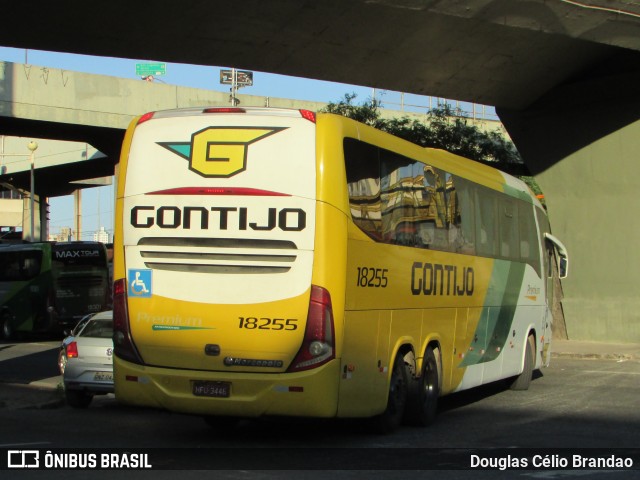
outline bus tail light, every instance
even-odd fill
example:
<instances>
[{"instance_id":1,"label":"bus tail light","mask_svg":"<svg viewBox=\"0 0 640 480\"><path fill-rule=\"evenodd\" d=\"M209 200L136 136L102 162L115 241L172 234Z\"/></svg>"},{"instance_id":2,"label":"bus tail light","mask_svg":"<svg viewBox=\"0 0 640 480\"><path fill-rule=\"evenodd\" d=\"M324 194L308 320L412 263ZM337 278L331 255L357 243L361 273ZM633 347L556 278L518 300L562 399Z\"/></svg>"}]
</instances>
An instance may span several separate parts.
<instances>
[{"instance_id":1,"label":"bus tail light","mask_svg":"<svg viewBox=\"0 0 640 480\"><path fill-rule=\"evenodd\" d=\"M150 112L146 113L139 118L137 122L137 125L139 125L147 121L152 119L155 113L156 112Z\"/></svg>"},{"instance_id":2,"label":"bus tail light","mask_svg":"<svg viewBox=\"0 0 640 480\"><path fill-rule=\"evenodd\" d=\"M128 314L127 301L127 284L125 278L114 281L113 317L114 325L114 334L113 338L114 344L114 354L120 358L136 364L144 364L131 338L130 325Z\"/></svg>"},{"instance_id":3,"label":"bus tail light","mask_svg":"<svg viewBox=\"0 0 640 480\"><path fill-rule=\"evenodd\" d=\"M299 111L302 117L303 118L313 123L316 123L316 116L315 112L303 109L300 109Z\"/></svg>"},{"instance_id":4,"label":"bus tail light","mask_svg":"<svg viewBox=\"0 0 640 480\"><path fill-rule=\"evenodd\" d=\"M78 358L79 354L78 353L77 342L74 341L69 343L66 347L66 354L67 358Z\"/></svg>"},{"instance_id":5,"label":"bus tail light","mask_svg":"<svg viewBox=\"0 0 640 480\"><path fill-rule=\"evenodd\" d=\"M203 110L203 113L246 113L246 110L244 108L234 107L211 107Z\"/></svg>"},{"instance_id":6,"label":"bus tail light","mask_svg":"<svg viewBox=\"0 0 640 480\"><path fill-rule=\"evenodd\" d=\"M310 301L305 333L302 345L287 372L297 372L318 367L335 358L335 340L333 314L330 293L325 289L312 284Z\"/></svg>"}]
</instances>

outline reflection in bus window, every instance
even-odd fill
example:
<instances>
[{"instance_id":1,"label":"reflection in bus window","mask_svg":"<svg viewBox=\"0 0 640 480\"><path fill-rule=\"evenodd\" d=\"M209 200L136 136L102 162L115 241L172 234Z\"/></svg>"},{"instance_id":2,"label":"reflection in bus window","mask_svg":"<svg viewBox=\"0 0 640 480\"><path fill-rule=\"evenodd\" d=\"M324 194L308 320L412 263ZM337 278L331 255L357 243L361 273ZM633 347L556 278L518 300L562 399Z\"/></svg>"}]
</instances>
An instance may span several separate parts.
<instances>
[{"instance_id":1,"label":"reflection in bus window","mask_svg":"<svg viewBox=\"0 0 640 480\"><path fill-rule=\"evenodd\" d=\"M350 159L350 167L347 172L347 181L351 213L355 224L362 230L374 239L382 239L382 229L380 201L380 183L378 149L374 147L361 142L344 142L345 155Z\"/></svg>"},{"instance_id":2,"label":"reflection in bus window","mask_svg":"<svg viewBox=\"0 0 640 480\"><path fill-rule=\"evenodd\" d=\"M381 182L381 201L383 232L384 242L402 245L413 246L416 242L416 222L415 179L412 174L411 160L385 150L381 150L380 174Z\"/></svg>"},{"instance_id":3,"label":"reflection in bus window","mask_svg":"<svg viewBox=\"0 0 640 480\"><path fill-rule=\"evenodd\" d=\"M476 206L477 210L476 215L476 228L477 250L477 254L493 257L497 256L497 217L497 196L490 192L486 192L479 188L476 191Z\"/></svg>"},{"instance_id":4,"label":"reflection in bus window","mask_svg":"<svg viewBox=\"0 0 640 480\"><path fill-rule=\"evenodd\" d=\"M475 199L473 186L470 182L464 179L456 177L455 180L456 211L459 216L456 223L457 229L457 234L456 241L454 245L456 252L475 255Z\"/></svg>"},{"instance_id":5,"label":"reflection in bus window","mask_svg":"<svg viewBox=\"0 0 640 480\"><path fill-rule=\"evenodd\" d=\"M500 210L501 215L500 219L500 256L508 259L520 260L517 220L517 207L514 199L500 198Z\"/></svg>"},{"instance_id":6,"label":"reflection in bus window","mask_svg":"<svg viewBox=\"0 0 640 480\"><path fill-rule=\"evenodd\" d=\"M345 138L344 145L351 213L355 224L376 241L393 244L472 254L474 250L475 235L473 231L474 219L471 191L468 187L459 199L456 189L459 180L447 172L429 165L353 139Z\"/></svg>"}]
</instances>

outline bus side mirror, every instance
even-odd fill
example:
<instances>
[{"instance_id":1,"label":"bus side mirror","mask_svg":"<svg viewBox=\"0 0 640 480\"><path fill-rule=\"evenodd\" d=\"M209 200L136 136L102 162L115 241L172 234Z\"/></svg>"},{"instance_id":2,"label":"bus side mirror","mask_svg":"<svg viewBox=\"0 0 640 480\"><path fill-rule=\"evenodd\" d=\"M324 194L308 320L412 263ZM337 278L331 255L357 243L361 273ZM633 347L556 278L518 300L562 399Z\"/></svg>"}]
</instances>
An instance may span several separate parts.
<instances>
[{"instance_id":1,"label":"bus side mirror","mask_svg":"<svg viewBox=\"0 0 640 480\"><path fill-rule=\"evenodd\" d=\"M555 249L558 258L558 262L559 278L566 278L568 275L568 253L566 248L560 240L551 234L547 232L544 235L545 239L550 241L553 245Z\"/></svg>"},{"instance_id":2,"label":"bus side mirror","mask_svg":"<svg viewBox=\"0 0 640 480\"><path fill-rule=\"evenodd\" d=\"M568 258L565 256L560 256L559 261L559 275L560 279L567 278L568 274Z\"/></svg>"}]
</instances>

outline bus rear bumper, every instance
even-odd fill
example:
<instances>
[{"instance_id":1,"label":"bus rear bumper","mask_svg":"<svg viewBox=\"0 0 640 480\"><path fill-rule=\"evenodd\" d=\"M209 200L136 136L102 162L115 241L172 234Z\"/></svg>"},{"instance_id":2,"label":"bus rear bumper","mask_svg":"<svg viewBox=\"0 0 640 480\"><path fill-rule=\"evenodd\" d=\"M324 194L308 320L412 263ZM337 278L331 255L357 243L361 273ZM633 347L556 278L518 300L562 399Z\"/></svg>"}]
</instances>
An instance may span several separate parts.
<instances>
[{"instance_id":1,"label":"bus rear bumper","mask_svg":"<svg viewBox=\"0 0 640 480\"><path fill-rule=\"evenodd\" d=\"M124 404L161 408L172 411L190 414L232 416L251 418L265 415L282 416L335 417L337 413L340 362L336 359L321 367L303 372L278 374L252 373L209 372L186 370L174 370L138 365L114 357L114 378L116 399ZM222 382L229 385L229 396L225 398L194 395L194 382Z\"/></svg>"}]
</instances>

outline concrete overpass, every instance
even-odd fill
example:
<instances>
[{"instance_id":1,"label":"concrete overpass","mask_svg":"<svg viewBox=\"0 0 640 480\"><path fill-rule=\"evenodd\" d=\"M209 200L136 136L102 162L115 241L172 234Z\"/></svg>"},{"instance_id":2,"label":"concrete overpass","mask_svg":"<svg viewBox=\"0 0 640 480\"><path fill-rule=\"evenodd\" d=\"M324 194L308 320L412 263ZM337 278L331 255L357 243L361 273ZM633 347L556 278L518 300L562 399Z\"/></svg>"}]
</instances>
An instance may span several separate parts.
<instances>
[{"instance_id":1,"label":"concrete overpass","mask_svg":"<svg viewBox=\"0 0 640 480\"><path fill-rule=\"evenodd\" d=\"M36 193L41 196L57 196L71 194L77 187L77 180L113 175L114 165L118 160L125 129L135 116L149 111L207 105L229 105L229 93L99 75L69 71L43 66L18 64L0 61L0 135L84 142L95 148L63 157L38 148L35 175ZM29 191L29 158L25 155L10 162L0 160L0 180ZM266 106L318 110L326 104L292 99L284 99L238 94L241 104L247 106ZM13 154L28 153L25 140L21 146L15 141L8 146ZM68 168L73 161L73 169Z\"/></svg>"},{"instance_id":2,"label":"concrete overpass","mask_svg":"<svg viewBox=\"0 0 640 480\"><path fill-rule=\"evenodd\" d=\"M640 282L640 253L628 244L640 234L640 225L630 213L640 207L634 175L640 136L640 8L634 0L562 0L461 0L283 0L276 2L245 0L241 5L222 1L159 0L149 5L113 0L90 5L79 1L38 5L37 12L29 2L14 2L3 7L4 18L22 20L5 22L0 30L0 45L212 65L223 65L358 84L495 105L505 125L546 194L555 233L565 241L573 257L571 277L564 284L566 297L564 304L569 336L576 339L640 341L640 302L634 286Z\"/></svg>"},{"instance_id":3,"label":"concrete overpass","mask_svg":"<svg viewBox=\"0 0 640 480\"><path fill-rule=\"evenodd\" d=\"M106 177L113 175L126 127L135 116L147 111L208 105L229 105L229 93L200 89L63 70L50 67L0 62L0 183L25 192L31 190L30 159L26 144L35 137L39 146L35 152L34 179L36 199L36 237L46 232L40 228L40 218L46 218L45 204L39 204L39 197L54 197L74 193L77 189L103 185ZM266 106L297 109L301 108L316 111L325 107L326 103L251 95L237 94L242 106ZM31 238L30 225L30 201L25 197L23 212L21 200L13 200L14 205L20 204L20 212L6 201L0 199L0 226L21 225L26 238ZM468 120L483 129L500 130L505 134L503 125L493 117L489 119L476 116ZM413 116L417 118L426 118L426 106L423 114L385 109L380 112L383 117ZM20 219L11 223L2 223L4 219ZM25 138L10 135L29 135Z\"/></svg>"}]
</instances>

